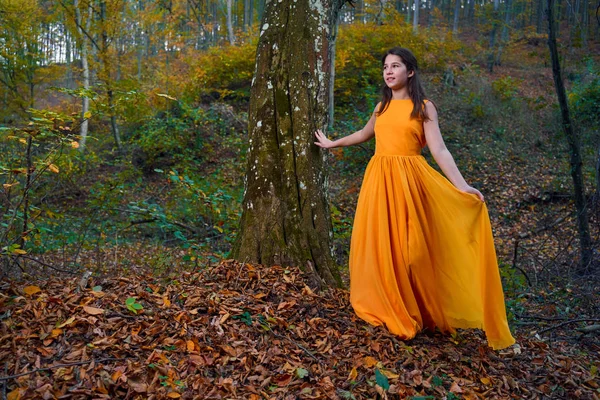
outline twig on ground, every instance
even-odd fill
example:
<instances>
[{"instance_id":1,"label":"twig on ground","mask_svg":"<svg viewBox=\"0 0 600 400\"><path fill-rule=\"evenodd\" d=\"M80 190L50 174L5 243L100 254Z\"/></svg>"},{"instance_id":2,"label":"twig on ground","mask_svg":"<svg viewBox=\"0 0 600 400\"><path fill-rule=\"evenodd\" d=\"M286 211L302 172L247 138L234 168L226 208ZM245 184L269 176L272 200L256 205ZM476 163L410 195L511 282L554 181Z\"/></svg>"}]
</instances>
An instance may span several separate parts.
<instances>
[{"instance_id":1,"label":"twig on ground","mask_svg":"<svg viewBox=\"0 0 600 400\"><path fill-rule=\"evenodd\" d=\"M565 216L559 218L552 223L544 226L533 231L518 234L518 239L525 239L538 234L544 231L552 228L559 224L565 220Z\"/></svg>"},{"instance_id":2,"label":"twig on ground","mask_svg":"<svg viewBox=\"0 0 600 400\"><path fill-rule=\"evenodd\" d=\"M321 364L322 364L322 361L317 358L314 354L304 347L290 338L286 336L280 335L273 331L274 330L269 329L272 334L281 339L286 339L310 356L312 358Z\"/></svg>"},{"instance_id":3,"label":"twig on ground","mask_svg":"<svg viewBox=\"0 0 600 400\"><path fill-rule=\"evenodd\" d=\"M0 377L0 381L5 381L23 376L29 375L37 372L46 371L56 368L75 366L88 364L92 362L101 363L108 361L116 361L125 360L131 357L126 357L124 358L106 358L95 360L97 359L92 359L84 361L69 363L62 364L58 364L48 367L42 368L38 368L28 372Z\"/></svg>"},{"instance_id":4,"label":"twig on ground","mask_svg":"<svg viewBox=\"0 0 600 400\"><path fill-rule=\"evenodd\" d=\"M529 287L533 287L530 279L528 275L523 269L518 266L517 265L518 249L519 241L518 237L515 241L513 256L513 259L512 268L516 269L522 273L526 279L527 282Z\"/></svg>"},{"instance_id":5,"label":"twig on ground","mask_svg":"<svg viewBox=\"0 0 600 400\"><path fill-rule=\"evenodd\" d=\"M516 314L517 318L524 319L533 319L545 321L566 321L567 319L568 318L554 317L544 317L538 316L522 315Z\"/></svg>"},{"instance_id":6,"label":"twig on ground","mask_svg":"<svg viewBox=\"0 0 600 400\"><path fill-rule=\"evenodd\" d=\"M17 258L21 258L36 262L37 263L45 267L47 267L57 271L74 275L77 275L78 273L73 271L62 269L50 264L44 262L35 258L25 255L18 255Z\"/></svg>"},{"instance_id":7,"label":"twig on ground","mask_svg":"<svg viewBox=\"0 0 600 400\"><path fill-rule=\"evenodd\" d=\"M6 400L7 398L7 381L5 381L3 382L2 393L2 400ZM8 373L8 364L9 363L5 362L4 367L4 374L7 375Z\"/></svg>"},{"instance_id":8,"label":"twig on ground","mask_svg":"<svg viewBox=\"0 0 600 400\"><path fill-rule=\"evenodd\" d=\"M580 328L576 329L579 331L583 333L589 333L593 332L598 331L600 330L600 324L593 324L595 325L590 325Z\"/></svg>"},{"instance_id":9,"label":"twig on ground","mask_svg":"<svg viewBox=\"0 0 600 400\"><path fill-rule=\"evenodd\" d=\"M551 330L553 330L572 323L583 322L600 322L600 319L595 319L584 318L580 319L577 319L566 321L562 323L546 328L538 332L537 333L537 334L541 334Z\"/></svg>"}]
</instances>

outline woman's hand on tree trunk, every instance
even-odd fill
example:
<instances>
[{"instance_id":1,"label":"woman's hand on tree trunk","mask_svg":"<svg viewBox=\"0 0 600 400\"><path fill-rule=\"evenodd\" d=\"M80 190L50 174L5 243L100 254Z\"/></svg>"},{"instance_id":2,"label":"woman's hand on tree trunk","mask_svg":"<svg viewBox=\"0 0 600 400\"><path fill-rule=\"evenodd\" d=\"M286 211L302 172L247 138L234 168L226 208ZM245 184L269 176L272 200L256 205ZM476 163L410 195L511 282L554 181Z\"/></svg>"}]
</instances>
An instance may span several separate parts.
<instances>
[{"instance_id":1,"label":"woman's hand on tree trunk","mask_svg":"<svg viewBox=\"0 0 600 400\"><path fill-rule=\"evenodd\" d=\"M318 141L314 142L317 146L325 149L329 149L335 147L334 142L327 138L324 133L320 130L315 131L315 136L317 140Z\"/></svg>"}]
</instances>

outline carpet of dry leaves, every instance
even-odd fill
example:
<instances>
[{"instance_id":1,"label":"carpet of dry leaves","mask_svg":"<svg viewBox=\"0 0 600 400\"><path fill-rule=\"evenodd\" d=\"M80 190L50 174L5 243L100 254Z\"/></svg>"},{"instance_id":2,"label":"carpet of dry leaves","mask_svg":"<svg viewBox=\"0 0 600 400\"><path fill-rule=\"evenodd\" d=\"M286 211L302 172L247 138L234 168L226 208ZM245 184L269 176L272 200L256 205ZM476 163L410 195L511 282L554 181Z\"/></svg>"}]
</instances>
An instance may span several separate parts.
<instances>
[{"instance_id":1,"label":"carpet of dry leaves","mask_svg":"<svg viewBox=\"0 0 600 400\"><path fill-rule=\"evenodd\" d=\"M439 399L549 398L600 399L598 350L585 352L565 342L544 342L517 334L518 346L497 352L488 347L480 331L462 331L454 337L437 333L423 333L404 343L380 328L372 327L357 319L350 308L347 290L331 290L318 295L306 285L302 273L295 268L265 267L226 261L197 273L183 273L174 280L141 274L90 279L82 289L80 278L52 278L34 283L0 282L0 351L1 369L0 388L4 399L124 398L141 399L187 398L220 399L353 399L386 398Z\"/></svg>"}]
</instances>

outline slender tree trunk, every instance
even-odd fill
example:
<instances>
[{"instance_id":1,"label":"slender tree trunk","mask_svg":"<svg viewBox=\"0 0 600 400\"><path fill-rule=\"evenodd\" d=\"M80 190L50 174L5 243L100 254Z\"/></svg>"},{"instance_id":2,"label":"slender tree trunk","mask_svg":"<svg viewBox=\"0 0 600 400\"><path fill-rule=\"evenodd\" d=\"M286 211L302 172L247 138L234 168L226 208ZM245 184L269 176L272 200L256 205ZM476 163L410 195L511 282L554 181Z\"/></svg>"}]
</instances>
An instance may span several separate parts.
<instances>
[{"instance_id":1,"label":"slender tree trunk","mask_svg":"<svg viewBox=\"0 0 600 400\"><path fill-rule=\"evenodd\" d=\"M494 0L494 8L492 25L492 29L490 33L490 46L488 57L488 69L490 73L493 73L493 69L496 62L496 40L498 25L499 0Z\"/></svg>"},{"instance_id":2,"label":"slender tree trunk","mask_svg":"<svg viewBox=\"0 0 600 400\"><path fill-rule=\"evenodd\" d=\"M212 14L212 19L213 17L212 24L212 42L213 44L217 43L218 39L218 30L219 26L218 21L218 8L216 2L213 3Z\"/></svg>"},{"instance_id":3,"label":"slender tree trunk","mask_svg":"<svg viewBox=\"0 0 600 400\"><path fill-rule=\"evenodd\" d=\"M453 34L455 35L459 34L458 33L459 16L460 12L461 0L455 0L454 20L453 23Z\"/></svg>"},{"instance_id":4,"label":"slender tree trunk","mask_svg":"<svg viewBox=\"0 0 600 400\"><path fill-rule=\"evenodd\" d=\"M595 170L596 176L596 182L595 199L595 203L596 205L600 205L600 147L599 145L598 149L596 167L596 172Z\"/></svg>"},{"instance_id":5,"label":"slender tree trunk","mask_svg":"<svg viewBox=\"0 0 600 400\"><path fill-rule=\"evenodd\" d=\"M66 82L65 86L70 89L74 88L73 75L73 61L72 54L73 56L71 38L68 34L66 28L63 24L63 29L65 45L65 62L67 71L66 72Z\"/></svg>"},{"instance_id":6,"label":"slender tree trunk","mask_svg":"<svg viewBox=\"0 0 600 400\"><path fill-rule=\"evenodd\" d=\"M366 20L364 2L366 0L357 0L356 13L357 20L362 23L366 23Z\"/></svg>"},{"instance_id":7,"label":"slender tree trunk","mask_svg":"<svg viewBox=\"0 0 600 400\"><path fill-rule=\"evenodd\" d=\"M327 115L332 34L341 4L334 0L283 0L266 2L257 52L255 76L251 90L249 114L249 135L250 143L246 186L239 232L231 254L237 260L272 265L297 265L310 273L313 285L340 285L339 276L331 255L332 228L327 198L325 159L327 153L314 145L314 131L327 127Z\"/></svg>"},{"instance_id":8,"label":"slender tree trunk","mask_svg":"<svg viewBox=\"0 0 600 400\"><path fill-rule=\"evenodd\" d=\"M27 144L26 157L27 165L26 180L23 197L23 219L22 232L18 240L18 243L21 249L24 247L25 243L25 235L26 237L28 232L29 214L29 194L31 187L32 173L33 175L34 169L32 159L32 136L30 135L27 139Z\"/></svg>"},{"instance_id":9,"label":"slender tree trunk","mask_svg":"<svg viewBox=\"0 0 600 400\"><path fill-rule=\"evenodd\" d=\"M101 54L103 67L104 81L107 91L108 108L111 122L111 129L115 143L119 152L122 152L122 146L119 129L117 122L115 113L114 94L113 90L110 70L109 49L108 33L106 29L106 1L102 0L100 3L100 18L102 25L102 29L101 33L102 43Z\"/></svg>"},{"instance_id":10,"label":"slender tree trunk","mask_svg":"<svg viewBox=\"0 0 600 400\"><path fill-rule=\"evenodd\" d=\"M554 82L562 117L562 124L569 144L571 156L570 162L571 166L571 174L574 186L575 203L580 244L580 256L579 265L577 272L582 275L593 272L592 259L592 250L591 239L588 222L587 207L582 171L582 163L579 134L574 130L570 117L566 94L561 74L561 70L556 42L555 29L555 22L553 14L553 4L554 0L548 0L548 6L547 10L548 20L548 44L551 58Z\"/></svg>"},{"instance_id":11,"label":"slender tree trunk","mask_svg":"<svg viewBox=\"0 0 600 400\"><path fill-rule=\"evenodd\" d=\"M512 6L513 8L512 0L505 0L505 13L504 26L503 26L501 38L503 43L506 43L509 39L509 28L511 24L512 12Z\"/></svg>"},{"instance_id":12,"label":"slender tree trunk","mask_svg":"<svg viewBox=\"0 0 600 400\"><path fill-rule=\"evenodd\" d=\"M375 23L378 24L383 24L383 19L385 16L385 7L388 0L380 0L378 1L379 9L377 14L375 17Z\"/></svg>"},{"instance_id":13,"label":"slender tree trunk","mask_svg":"<svg viewBox=\"0 0 600 400\"><path fill-rule=\"evenodd\" d=\"M502 56L503 50L504 45L508 42L509 38L508 28L510 25L511 14L512 8L512 0L505 0L505 7L504 24L502 30L501 39L498 46L495 59L495 65L501 65Z\"/></svg>"},{"instance_id":14,"label":"slender tree trunk","mask_svg":"<svg viewBox=\"0 0 600 400\"><path fill-rule=\"evenodd\" d=\"M544 6L544 0L537 0L537 8L536 17L537 15L536 22L536 32L538 33L542 33L543 27Z\"/></svg>"},{"instance_id":15,"label":"slender tree trunk","mask_svg":"<svg viewBox=\"0 0 600 400\"><path fill-rule=\"evenodd\" d=\"M257 17L259 21L262 21L263 19L265 7L265 0L258 0L257 13Z\"/></svg>"},{"instance_id":16,"label":"slender tree trunk","mask_svg":"<svg viewBox=\"0 0 600 400\"><path fill-rule=\"evenodd\" d=\"M244 12L243 29L245 33L252 24L251 17L251 7L252 1L250 0L244 0Z\"/></svg>"},{"instance_id":17,"label":"slender tree trunk","mask_svg":"<svg viewBox=\"0 0 600 400\"><path fill-rule=\"evenodd\" d=\"M418 32L419 16L420 4L420 0L414 0L415 10L414 8L413 21L413 32L417 33Z\"/></svg>"},{"instance_id":18,"label":"slender tree trunk","mask_svg":"<svg viewBox=\"0 0 600 400\"><path fill-rule=\"evenodd\" d=\"M430 0L427 4L427 26L430 27L432 26L433 21L432 14L435 7L435 0Z\"/></svg>"},{"instance_id":19,"label":"slender tree trunk","mask_svg":"<svg viewBox=\"0 0 600 400\"><path fill-rule=\"evenodd\" d=\"M233 45L235 44L235 38L233 29L232 16L232 1L234 0L227 0L227 13L226 22L227 26L228 38L230 44Z\"/></svg>"},{"instance_id":20,"label":"slender tree trunk","mask_svg":"<svg viewBox=\"0 0 600 400\"><path fill-rule=\"evenodd\" d=\"M87 38L84 34L82 27L82 19L81 12L79 8L79 0L74 0L75 15L78 32L80 39L82 71L83 79L83 85L84 89L89 90L90 88L90 72L88 58L88 51ZM85 96L82 99L82 111L81 115L82 121L80 128L80 134L79 151L84 152L88 133L88 126L89 126L87 114L89 110L89 97ZM91 13L90 14L86 23L86 30L89 32ZM89 10L91 11L91 6L89 6Z\"/></svg>"},{"instance_id":21,"label":"slender tree trunk","mask_svg":"<svg viewBox=\"0 0 600 400\"><path fill-rule=\"evenodd\" d=\"M336 42L337 32L338 28L336 23L334 27L333 26L334 32L331 42L330 40L330 71L328 94L328 128L332 128L334 123L334 113L335 109L334 94L335 67Z\"/></svg>"},{"instance_id":22,"label":"slender tree trunk","mask_svg":"<svg viewBox=\"0 0 600 400\"><path fill-rule=\"evenodd\" d=\"M473 23L475 15L475 0L469 0L469 19L468 17L469 22ZM541 1L543 0L539 0Z\"/></svg>"},{"instance_id":23,"label":"slender tree trunk","mask_svg":"<svg viewBox=\"0 0 600 400\"><path fill-rule=\"evenodd\" d=\"M406 18L406 23L409 24L410 24L412 12L411 5L412 5L412 1L410 0L406 0L407 5Z\"/></svg>"},{"instance_id":24,"label":"slender tree trunk","mask_svg":"<svg viewBox=\"0 0 600 400\"><path fill-rule=\"evenodd\" d=\"M582 2L581 21L582 19L581 28L581 38L583 46L587 47L588 43L589 27L589 0L583 0ZM598 23L600 26L600 19ZM599 6L600 8L600 3Z\"/></svg>"}]
</instances>

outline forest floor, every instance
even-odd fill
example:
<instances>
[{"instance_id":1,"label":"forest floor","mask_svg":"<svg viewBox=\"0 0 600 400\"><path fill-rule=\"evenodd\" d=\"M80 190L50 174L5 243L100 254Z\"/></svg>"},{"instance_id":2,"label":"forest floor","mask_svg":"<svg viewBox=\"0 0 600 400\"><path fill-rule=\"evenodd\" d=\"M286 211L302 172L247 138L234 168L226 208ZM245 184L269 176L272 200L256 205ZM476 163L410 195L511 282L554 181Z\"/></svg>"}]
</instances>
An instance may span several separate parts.
<instances>
[{"instance_id":1,"label":"forest floor","mask_svg":"<svg viewBox=\"0 0 600 400\"><path fill-rule=\"evenodd\" d=\"M302 273L295 268L267 267L224 261L201 271L161 277L142 269L133 269L124 274L107 274L90 278L56 276L29 284L3 281L1 287L2 331L0 335L0 358L3 362L0 384L3 398L13 399L92 398L131 398L350 399L373 398L448 399L558 398L599 399L600 395L597 331L580 329L577 340L569 339L574 331L566 321L548 318L546 329L539 325L517 330L517 345L497 352L489 348L481 331L468 329L453 335L421 333L411 340L402 342L382 328L370 326L353 315L347 290L331 289L318 294L306 285Z\"/></svg>"},{"instance_id":2,"label":"forest floor","mask_svg":"<svg viewBox=\"0 0 600 400\"><path fill-rule=\"evenodd\" d=\"M567 152L553 120L554 95L551 74L537 46L528 45L492 74L468 65L456 66L456 85L450 88L434 83L443 77L433 76L429 93L439 103L443 136L468 181L484 192L491 217L509 319L518 345L497 352L488 347L482 331L466 330L454 335L425 332L403 342L382 328L371 327L353 314L347 289L332 289L318 293L306 285L302 272L294 268L241 264L198 252L190 262L190 252L150 224L138 224L135 239L133 223L120 215L113 235L120 240L82 244L70 254L57 250L20 256L23 272L14 267L0 281L0 391L1 399L116 398L362 399L367 398L455 399L600 399L600 279L574 274L578 256ZM113 195L115 177L121 173L140 179L121 191L110 207L123 209L138 196L165 207L174 196L169 176L128 170L132 163L114 160L102 162L73 185L56 185L63 191L46 200L76 220L90 212L85 197L94 183L107 183L106 193ZM342 266L347 258L351 222L364 168L370 156L369 149L331 151L331 185L336 258ZM239 144L223 141L234 134L219 135L208 128L201 139L215 145L200 175L224 177L240 186ZM519 89L502 100L489 87L507 77L515 77ZM590 215L594 243L600 242L600 209L592 209ZM239 126L232 130L240 141L245 132ZM149 171L177 166L147 165ZM81 278L85 270L94 272L90 278Z\"/></svg>"}]
</instances>

